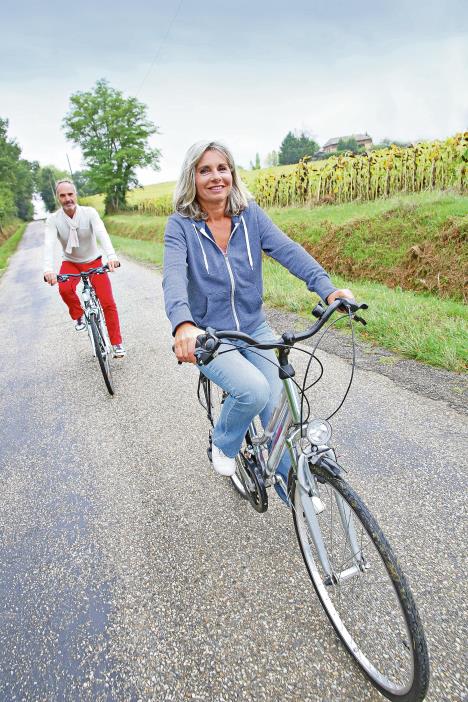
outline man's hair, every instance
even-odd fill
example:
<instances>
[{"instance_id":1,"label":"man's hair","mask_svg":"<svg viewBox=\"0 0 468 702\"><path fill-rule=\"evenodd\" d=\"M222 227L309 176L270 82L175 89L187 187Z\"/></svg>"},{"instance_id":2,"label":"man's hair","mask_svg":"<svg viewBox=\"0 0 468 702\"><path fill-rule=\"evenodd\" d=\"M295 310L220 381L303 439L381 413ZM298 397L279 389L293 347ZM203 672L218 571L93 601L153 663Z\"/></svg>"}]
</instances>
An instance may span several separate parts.
<instances>
[{"instance_id":1,"label":"man's hair","mask_svg":"<svg viewBox=\"0 0 468 702\"><path fill-rule=\"evenodd\" d=\"M202 209L196 198L195 174L196 166L206 151L211 150L218 151L225 157L232 175L232 187L228 196L225 215L231 216L239 214L248 206L248 202L252 197L238 174L233 156L228 148L220 142L214 141L201 141L192 145L186 153L179 178L176 184L173 199L175 209L180 215L197 220L207 218L207 214Z\"/></svg>"},{"instance_id":2,"label":"man's hair","mask_svg":"<svg viewBox=\"0 0 468 702\"><path fill-rule=\"evenodd\" d=\"M64 179L60 179L56 181L55 186L55 194L57 195L58 186L64 183L68 183L73 186L73 188L76 195L77 193L76 187L75 185L71 179L66 178Z\"/></svg>"}]
</instances>

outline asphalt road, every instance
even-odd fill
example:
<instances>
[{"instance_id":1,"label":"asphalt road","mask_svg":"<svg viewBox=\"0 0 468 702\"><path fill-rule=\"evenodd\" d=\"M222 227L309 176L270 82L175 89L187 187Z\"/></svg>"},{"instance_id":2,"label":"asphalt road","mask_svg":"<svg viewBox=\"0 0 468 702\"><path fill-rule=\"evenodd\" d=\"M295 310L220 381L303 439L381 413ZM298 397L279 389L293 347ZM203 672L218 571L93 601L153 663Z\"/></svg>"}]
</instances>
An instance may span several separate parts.
<instances>
[{"instance_id":1,"label":"asphalt road","mask_svg":"<svg viewBox=\"0 0 468 702\"><path fill-rule=\"evenodd\" d=\"M129 356L113 363L116 389L113 399L107 393L95 361L91 358L86 333L76 333L57 292L41 282L42 222L30 225L0 284L0 402L2 413L0 428L0 697L1 701L96 701L203 700L214 702L249 701L376 701L381 699L344 653L311 590L294 535L291 516L274 495L268 513L258 516L210 467L206 458L206 421L195 397L196 369L176 365L170 349L170 330L164 314L159 272L127 260L112 279ZM463 624L466 620L466 568L463 525L466 478L466 418L458 409L411 391L375 371L358 370L350 399L334 423L336 446L341 460L349 469L349 480L367 502L391 540L412 585L428 637L433 672L428 700L454 702L467 694L463 662ZM321 416L335 405L348 379L349 364L334 354L323 353L327 380L316 390L315 405Z\"/></svg>"}]
</instances>

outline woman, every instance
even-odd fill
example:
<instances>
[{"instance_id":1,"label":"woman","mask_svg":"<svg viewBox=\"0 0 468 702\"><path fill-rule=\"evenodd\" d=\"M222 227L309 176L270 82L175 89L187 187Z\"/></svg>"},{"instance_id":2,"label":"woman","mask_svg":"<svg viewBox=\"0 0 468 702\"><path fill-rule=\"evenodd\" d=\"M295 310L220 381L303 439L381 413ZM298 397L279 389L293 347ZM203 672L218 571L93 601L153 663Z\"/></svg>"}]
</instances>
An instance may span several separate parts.
<instances>
[{"instance_id":1,"label":"woman","mask_svg":"<svg viewBox=\"0 0 468 702\"><path fill-rule=\"evenodd\" d=\"M214 142L197 142L187 152L174 195L175 213L169 218L165 233L164 278L163 283L166 311L171 323L175 341L174 350L179 361L194 363L195 340L209 326L216 330L237 329L260 341L274 338L275 334L267 324L262 307L262 251L278 261L329 304L338 297L353 298L350 290L337 290L324 270L302 247L291 240L276 226L252 199L239 177L231 153L222 143ZM239 348L234 352L218 356L200 370L228 394L213 433L212 459L214 470L223 475L233 475L235 471L235 458L251 420L259 413L263 426L267 423L282 388L274 352ZM290 460L284 455L280 471L286 479Z\"/></svg>"}]
</instances>

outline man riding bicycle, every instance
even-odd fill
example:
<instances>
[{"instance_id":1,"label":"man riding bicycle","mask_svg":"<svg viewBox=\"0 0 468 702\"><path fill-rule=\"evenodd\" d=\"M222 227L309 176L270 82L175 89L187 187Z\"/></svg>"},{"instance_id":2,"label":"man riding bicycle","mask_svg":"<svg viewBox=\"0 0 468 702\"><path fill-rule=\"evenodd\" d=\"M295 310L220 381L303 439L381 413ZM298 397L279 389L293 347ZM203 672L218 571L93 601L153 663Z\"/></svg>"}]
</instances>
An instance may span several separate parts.
<instances>
[{"instance_id":1,"label":"man riding bicycle","mask_svg":"<svg viewBox=\"0 0 468 702\"><path fill-rule=\"evenodd\" d=\"M63 179L56 183L56 195L61 207L47 218L45 233L44 262L44 279L49 285L57 284L57 277L53 270L54 243L58 238L63 250L63 260L59 274L76 274L102 265L102 259L97 243L98 238L107 257L109 270L113 272L119 263L109 236L102 220L94 208L77 205L77 190L71 180ZM121 336L119 318L108 274L93 277L93 285L102 307L107 326L114 357L122 357L126 355ZM76 330L80 331L86 328L83 312L76 290L79 278L71 278L64 282L59 282L59 292L68 309Z\"/></svg>"}]
</instances>

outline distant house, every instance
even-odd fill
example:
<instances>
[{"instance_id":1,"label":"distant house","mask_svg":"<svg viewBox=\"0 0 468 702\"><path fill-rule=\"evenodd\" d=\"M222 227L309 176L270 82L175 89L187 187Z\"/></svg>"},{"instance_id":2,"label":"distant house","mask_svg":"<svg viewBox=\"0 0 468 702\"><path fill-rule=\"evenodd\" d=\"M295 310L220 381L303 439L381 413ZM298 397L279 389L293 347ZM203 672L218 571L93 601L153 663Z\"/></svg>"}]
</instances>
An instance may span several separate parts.
<instances>
[{"instance_id":1,"label":"distant house","mask_svg":"<svg viewBox=\"0 0 468 702\"><path fill-rule=\"evenodd\" d=\"M366 149L370 148L373 144L372 138L367 134L354 134L338 137L333 138L328 140L322 147L321 152L327 153L336 152L340 141L341 140L345 141L351 139L355 139L359 147L363 147Z\"/></svg>"}]
</instances>

